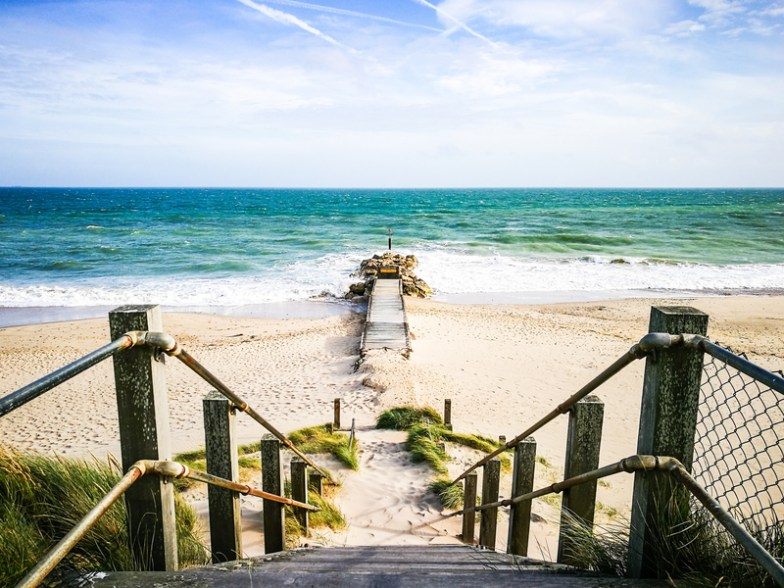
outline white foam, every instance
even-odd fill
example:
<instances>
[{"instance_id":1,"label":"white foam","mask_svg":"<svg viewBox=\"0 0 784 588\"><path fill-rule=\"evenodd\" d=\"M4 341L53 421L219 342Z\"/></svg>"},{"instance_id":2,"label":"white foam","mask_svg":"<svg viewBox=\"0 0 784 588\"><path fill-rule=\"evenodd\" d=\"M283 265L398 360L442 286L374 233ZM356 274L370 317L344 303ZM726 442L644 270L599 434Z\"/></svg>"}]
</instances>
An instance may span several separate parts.
<instances>
[{"instance_id":1,"label":"white foam","mask_svg":"<svg viewBox=\"0 0 784 588\"><path fill-rule=\"evenodd\" d=\"M640 259L627 259L622 263L613 263L611 258L566 259L548 258L531 259L496 255L488 256L462 255L444 251L419 251L420 267L418 272L434 289L445 294L502 292L617 291L660 289L687 290L740 289L784 289L784 265L760 264L718 266L714 265L652 262Z\"/></svg>"},{"instance_id":2,"label":"white foam","mask_svg":"<svg viewBox=\"0 0 784 588\"><path fill-rule=\"evenodd\" d=\"M784 265L727 265L679 264L652 262L640 259L626 259L624 263L612 263L610 258L561 259L544 257L528 258L497 255L471 255L446 249L442 243L410 251L420 258L420 266L415 272L441 294L559 292L607 292L653 290L701 290L784 289ZM0 307L105 306L134 303L152 303L175 307L227 307L302 300L326 293L341 297L356 278L351 276L368 252L330 253L317 259L303 259L281 267L270 267L264 273L230 275L225 277L159 276L82 279L59 283L20 284L9 282L0 283Z\"/></svg>"}]
</instances>

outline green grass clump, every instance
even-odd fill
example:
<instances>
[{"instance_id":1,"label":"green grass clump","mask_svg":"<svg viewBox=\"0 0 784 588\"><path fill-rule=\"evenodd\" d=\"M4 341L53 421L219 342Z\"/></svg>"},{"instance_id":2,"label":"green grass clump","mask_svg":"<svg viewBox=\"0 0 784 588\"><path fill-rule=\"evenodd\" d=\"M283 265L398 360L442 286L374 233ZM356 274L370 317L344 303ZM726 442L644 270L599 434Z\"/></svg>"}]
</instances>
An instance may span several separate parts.
<instances>
[{"instance_id":1,"label":"green grass clump","mask_svg":"<svg viewBox=\"0 0 784 588\"><path fill-rule=\"evenodd\" d=\"M464 500L463 484L453 484L449 478L440 477L428 484L428 490L439 497L441 503L446 509L456 510L462 507Z\"/></svg>"},{"instance_id":2,"label":"green grass clump","mask_svg":"<svg viewBox=\"0 0 784 588\"><path fill-rule=\"evenodd\" d=\"M423 462L429 464L437 473L446 474L448 457L443 447L444 442L450 442L488 453L499 448L501 444L488 438L477 435L457 433L447 428L437 411L431 407L400 406L390 409L382 413L377 420L377 428L384 429L404 430L409 431L405 446L411 454L412 460L417 463ZM507 455L499 455L504 470L508 470L512 465Z\"/></svg>"},{"instance_id":3,"label":"green grass clump","mask_svg":"<svg viewBox=\"0 0 784 588\"><path fill-rule=\"evenodd\" d=\"M408 430L415 425L431 423L443 424L443 420L437 411L431 407L400 406L384 411L377 419L376 429Z\"/></svg>"},{"instance_id":4,"label":"green grass clump","mask_svg":"<svg viewBox=\"0 0 784 588\"><path fill-rule=\"evenodd\" d=\"M355 437L351 448L349 448L349 437L341 433L330 433L327 429L327 425L304 428L293 432L288 436L295 446L304 453L331 453L339 462L356 471L360 465L357 453L358 443ZM247 480L253 478L260 469L260 463L258 456L250 457L260 451L260 441L238 446L238 463L240 470L240 480ZM174 456L174 460L192 469L206 472L206 452L204 448L181 453ZM188 478L175 479L175 486L180 490L184 490L193 486L197 482Z\"/></svg>"},{"instance_id":5,"label":"green grass clump","mask_svg":"<svg viewBox=\"0 0 784 588\"><path fill-rule=\"evenodd\" d=\"M669 489L669 499L657 508L654 522L650 526L652 545L651 561L656 566L655 575L660 578L684 580L688 586L705 587L725 586L772 587L776 585L773 579L723 528L709 512L689 499L687 491L681 485ZM569 547L567 554L574 559L578 566L591 570L623 576L626 572L628 549L628 521L593 529L571 515L564 529ZM757 529L746 520L744 525L753 537L779 562L784 558L784 523L778 523L764 532Z\"/></svg>"},{"instance_id":6,"label":"green grass clump","mask_svg":"<svg viewBox=\"0 0 784 588\"><path fill-rule=\"evenodd\" d=\"M447 456L443 444L443 432L446 430L440 425L416 424L409 429L408 436L406 442L406 448L410 452L412 460L416 463L424 462L428 464L437 472L443 474L447 474L447 468L446 464Z\"/></svg>"},{"instance_id":7,"label":"green grass clump","mask_svg":"<svg viewBox=\"0 0 784 588\"><path fill-rule=\"evenodd\" d=\"M352 446L349 448L349 437L342 433L330 432L325 424L301 429L290 433L289 438L296 447L304 453L329 453L342 463L353 470L358 470L359 462L357 453L358 447L358 442L355 436Z\"/></svg>"},{"instance_id":8,"label":"green grass clump","mask_svg":"<svg viewBox=\"0 0 784 588\"><path fill-rule=\"evenodd\" d=\"M332 499L336 490L334 486L326 486L323 496L312 490L308 491L308 504L318 507L320 511L310 511L308 519L310 529L319 529L328 528L334 531L339 531L345 528L347 524L343 514L334 503ZM299 523L294 514L295 507L286 506L285 511L284 534L285 534L284 543L289 550L300 546L300 537L306 536L304 530ZM291 497L291 487L290 480L286 480L284 487L285 496Z\"/></svg>"},{"instance_id":9,"label":"green grass clump","mask_svg":"<svg viewBox=\"0 0 784 588\"><path fill-rule=\"evenodd\" d=\"M325 489L326 495L322 496L313 491L309 491L309 503L320 508L320 511L311 513L309 519L310 525L315 528L328 528L334 531L339 531L346 528L347 523L343 514L329 497L329 493Z\"/></svg>"},{"instance_id":10,"label":"green grass clump","mask_svg":"<svg viewBox=\"0 0 784 588\"><path fill-rule=\"evenodd\" d=\"M457 433L447 429L445 429L443 434L444 440L465 446L485 453L489 453L501 447L499 443L488 438L476 435L470 434Z\"/></svg>"},{"instance_id":11,"label":"green grass clump","mask_svg":"<svg viewBox=\"0 0 784 588\"><path fill-rule=\"evenodd\" d=\"M119 481L121 474L116 463L67 459L36 454L23 454L0 446L0 581L0 585L14 585ZM125 503L120 499L95 525L55 570L53 577L66 577L94 570L132 570L134 566L128 543ZM177 495L175 504L180 565L184 567L207 562L206 550L199 541L196 526L196 513Z\"/></svg>"}]
</instances>

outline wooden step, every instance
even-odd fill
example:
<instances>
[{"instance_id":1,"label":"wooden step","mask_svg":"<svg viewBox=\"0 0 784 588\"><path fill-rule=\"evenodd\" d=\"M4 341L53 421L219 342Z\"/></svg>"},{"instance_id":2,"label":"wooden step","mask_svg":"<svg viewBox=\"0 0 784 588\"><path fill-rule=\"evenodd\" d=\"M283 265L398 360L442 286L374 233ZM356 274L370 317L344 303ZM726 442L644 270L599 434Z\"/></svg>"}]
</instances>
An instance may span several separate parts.
<instances>
[{"instance_id":1,"label":"wooden step","mask_svg":"<svg viewBox=\"0 0 784 588\"><path fill-rule=\"evenodd\" d=\"M281 586L328 588L356 587L360 588L411 587L488 588L493 587L586 588L665 587L667 583L657 580L631 580L576 571L568 567L461 545L432 545L428 546L395 546L306 548L287 551L263 557L177 572L110 572L91 578L91 585L97 588L121 588L144 585L166 588L188 588L214 586L225 588Z\"/></svg>"}]
</instances>

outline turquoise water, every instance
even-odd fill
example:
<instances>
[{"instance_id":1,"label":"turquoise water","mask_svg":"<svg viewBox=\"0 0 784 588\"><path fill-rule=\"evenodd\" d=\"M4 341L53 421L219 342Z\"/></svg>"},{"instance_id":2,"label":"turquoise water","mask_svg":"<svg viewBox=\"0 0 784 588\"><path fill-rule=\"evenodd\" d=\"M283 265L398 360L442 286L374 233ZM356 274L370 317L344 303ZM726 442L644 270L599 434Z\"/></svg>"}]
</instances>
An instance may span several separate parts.
<instances>
[{"instance_id":1,"label":"turquoise water","mask_svg":"<svg viewBox=\"0 0 784 588\"><path fill-rule=\"evenodd\" d=\"M471 293L584 292L784 289L784 190L624 190L620 189L362 190L124 189L52 189L0 188L0 307L113 305L134 302L155 302L172 306L234 306L305 299L324 293L341 295L360 259L387 248L387 229L392 228L394 249L420 257L419 273L443 296Z\"/></svg>"}]
</instances>

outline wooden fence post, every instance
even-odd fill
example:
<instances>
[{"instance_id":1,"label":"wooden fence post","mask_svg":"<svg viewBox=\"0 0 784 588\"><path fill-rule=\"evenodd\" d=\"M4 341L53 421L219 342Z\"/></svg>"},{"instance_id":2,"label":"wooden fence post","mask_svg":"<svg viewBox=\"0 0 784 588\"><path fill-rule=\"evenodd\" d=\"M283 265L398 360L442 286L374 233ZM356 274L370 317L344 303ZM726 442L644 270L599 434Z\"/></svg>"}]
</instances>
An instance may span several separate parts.
<instances>
[{"instance_id":1,"label":"wooden fence post","mask_svg":"<svg viewBox=\"0 0 784 588\"><path fill-rule=\"evenodd\" d=\"M444 414L443 419L445 427L449 430L453 430L451 408L452 410L452 403L451 399L444 399Z\"/></svg>"},{"instance_id":2,"label":"wooden fence post","mask_svg":"<svg viewBox=\"0 0 784 588\"><path fill-rule=\"evenodd\" d=\"M168 404L165 375L164 355L149 347L137 346L113 356L123 472L139 459L166 460L171 458ZM142 478L128 490L125 496L130 546L135 564L139 570L173 571L177 569L178 563L173 484L167 479L151 475ZM111 339L115 340L130 331L163 331L160 307L153 305L137 306L123 306L111 311L109 317Z\"/></svg>"},{"instance_id":3,"label":"wooden fence post","mask_svg":"<svg viewBox=\"0 0 784 588\"><path fill-rule=\"evenodd\" d=\"M604 404L597 396L589 396L576 403L570 411L564 471L564 480L598 468L603 424ZM593 527L596 501L597 481L592 481L564 490L562 496L561 519L557 559L559 563L577 565L578 562L574 556L574 546L569 537L567 512L590 529Z\"/></svg>"},{"instance_id":4,"label":"wooden fence post","mask_svg":"<svg viewBox=\"0 0 784 588\"><path fill-rule=\"evenodd\" d=\"M466 475L464 479L464 508L475 507L477 500L477 473L474 471ZM462 530L462 542L469 545L474 545L476 511L472 511L463 513Z\"/></svg>"},{"instance_id":5,"label":"wooden fence post","mask_svg":"<svg viewBox=\"0 0 784 588\"><path fill-rule=\"evenodd\" d=\"M496 457L487 462L483 467L482 505L497 502L499 497L501 465L500 459ZM479 546L493 550L495 549L496 541L498 507L481 511L480 518L480 523Z\"/></svg>"},{"instance_id":6,"label":"wooden fence post","mask_svg":"<svg viewBox=\"0 0 784 588\"><path fill-rule=\"evenodd\" d=\"M333 408L334 412L333 421L333 430L336 431L340 430L341 424L341 402L339 398L334 399Z\"/></svg>"},{"instance_id":7,"label":"wooden fence post","mask_svg":"<svg viewBox=\"0 0 784 588\"><path fill-rule=\"evenodd\" d=\"M262 490L282 497L283 491L282 465L280 457L280 443L277 438L270 434L265 434L261 439ZM264 544L266 553L271 553L283 551L285 547L284 504L263 498Z\"/></svg>"},{"instance_id":8,"label":"wooden fence post","mask_svg":"<svg viewBox=\"0 0 784 588\"><path fill-rule=\"evenodd\" d=\"M536 440L532 437L528 437L515 446L511 498L527 494L533 490L534 476L536 460ZM510 506L509 533L508 531L507 553L523 556L527 556L532 504L530 500Z\"/></svg>"},{"instance_id":9,"label":"wooden fence post","mask_svg":"<svg viewBox=\"0 0 784 588\"><path fill-rule=\"evenodd\" d=\"M676 457L687 469L691 470L704 353L698 350L681 346L655 352L646 360L637 454ZM629 546L628 575L636 578L657 576L659 572L659 563L654 552L654 531L657 525L656 506L664 507L672 497L674 488L671 480L667 476L639 472L635 474ZM675 334L685 333L707 335L708 315L690 307L652 307L648 331Z\"/></svg>"},{"instance_id":10,"label":"wooden fence post","mask_svg":"<svg viewBox=\"0 0 784 588\"><path fill-rule=\"evenodd\" d=\"M300 457L296 457L291 460L290 466L291 470L291 485L292 499L303 503L308 504L308 484L307 465ZM293 512L295 517L303 531L304 535L308 536L309 519L307 510L301 508L293 507Z\"/></svg>"},{"instance_id":11,"label":"wooden fence post","mask_svg":"<svg viewBox=\"0 0 784 588\"><path fill-rule=\"evenodd\" d=\"M309 485L310 489L320 496L323 496L323 481L324 477L321 473L314 470L309 470Z\"/></svg>"},{"instance_id":12,"label":"wooden fence post","mask_svg":"<svg viewBox=\"0 0 784 588\"><path fill-rule=\"evenodd\" d=\"M235 433L235 409L225 397L217 391L212 391L203 400L204 423L207 473L234 481L238 481L238 454ZM240 493L208 484L209 518L212 562L217 563L241 559L242 555L241 507Z\"/></svg>"}]
</instances>

